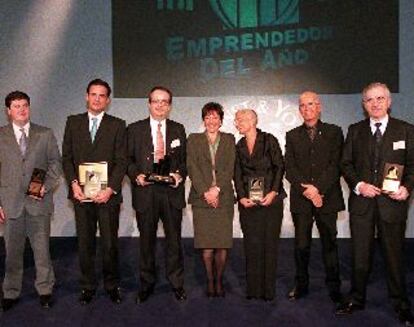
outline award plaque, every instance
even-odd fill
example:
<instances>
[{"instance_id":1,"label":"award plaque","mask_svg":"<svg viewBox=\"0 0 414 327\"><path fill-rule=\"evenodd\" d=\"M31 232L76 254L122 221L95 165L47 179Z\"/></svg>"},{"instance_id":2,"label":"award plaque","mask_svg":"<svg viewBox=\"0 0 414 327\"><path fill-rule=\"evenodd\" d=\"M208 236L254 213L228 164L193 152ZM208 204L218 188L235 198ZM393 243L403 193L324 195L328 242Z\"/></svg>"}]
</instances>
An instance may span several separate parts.
<instances>
[{"instance_id":1,"label":"award plaque","mask_svg":"<svg viewBox=\"0 0 414 327\"><path fill-rule=\"evenodd\" d=\"M249 199L257 203L259 203L264 197L264 177L253 177L249 178L248 182L249 190L248 188L249 195Z\"/></svg>"},{"instance_id":2,"label":"award plaque","mask_svg":"<svg viewBox=\"0 0 414 327\"><path fill-rule=\"evenodd\" d=\"M173 185L175 184L175 181L173 177L169 175L170 173L170 164L171 158L167 155L163 158L165 159L160 159L158 163L153 163L152 172L146 174L145 181L158 184Z\"/></svg>"},{"instance_id":3,"label":"award plaque","mask_svg":"<svg viewBox=\"0 0 414 327\"><path fill-rule=\"evenodd\" d=\"M34 196L40 198L42 198L41 193L41 189L44 183L46 175L46 171L42 169L38 168L34 168L31 177L26 193L28 195Z\"/></svg>"},{"instance_id":4,"label":"award plaque","mask_svg":"<svg viewBox=\"0 0 414 327\"><path fill-rule=\"evenodd\" d=\"M108 166L107 162L97 162L95 163L91 162L86 162L79 165L79 183L84 193L87 198L84 202L91 202L94 197L96 196L99 191L106 189L108 182Z\"/></svg>"},{"instance_id":5,"label":"award plaque","mask_svg":"<svg viewBox=\"0 0 414 327\"><path fill-rule=\"evenodd\" d=\"M382 186L382 192L387 194L397 192L401 184L401 182L403 174L404 166L402 165L390 163L385 163L384 170L384 176Z\"/></svg>"}]
</instances>

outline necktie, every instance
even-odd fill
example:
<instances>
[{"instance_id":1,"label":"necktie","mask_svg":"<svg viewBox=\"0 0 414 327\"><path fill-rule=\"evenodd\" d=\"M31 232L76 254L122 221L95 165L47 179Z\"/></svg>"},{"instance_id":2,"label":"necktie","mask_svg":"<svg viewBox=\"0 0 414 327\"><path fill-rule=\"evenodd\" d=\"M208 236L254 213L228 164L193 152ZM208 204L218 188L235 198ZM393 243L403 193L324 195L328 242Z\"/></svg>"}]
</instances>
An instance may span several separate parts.
<instances>
[{"instance_id":1,"label":"necktie","mask_svg":"<svg viewBox=\"0 0 414 327\"><path fill-rule=\"evenodd\" d=\"M157 136L157 146L155 154L155 161L158 162L160 161L158 160L164 159L164 148L165 148L164 144L164 140L163 135L161 131L161 128L162 124L160 123L158 123Z\"/></svg>"},{"instance_id":2,"label":"necktie","mask_svg":"<svg viewBox=\"0 0 414 327\"><path fill-rule=\"evenodd\" d=\"M312 142L313 142L316 136L317 130L316 126L311 126L313 127L308 127L307 129L308 135L311 141Z\"/></svg>"},{"instance_id":3,"label":"necktie","mask_svg":"<svg viewBox=\"0 0 414 327\"><path fill-rule=\"evenodd\" d=\"M22 156L25 156L27 148L27 136L26 136L24 128L20 128L21 136L19 141L19 145Z\"/></svg>"},{"instance_id":4,"label":"necktie","mask_svg":"<svg viewBox=\"0 0 414 327\"><path fill-rule=\"evenodd\" d=\"M379 170L378 172L379 167L380 157L380 152L382 140L382 134L380 128L382 124L382 123L377 122L379 123L375 123L376 131L375 129L374 136L375 140L374 153L374 159L373 163L374 173L374 185L378 185L378 176Z\"/></svg>"},{"instance_id":5,"label":"necktie","mask_svg":"<svg viewBox=\"0 0 414 327\"><path fill-rule=\"evenodd\" d=\"M380 128L382 124L383 123L377 122L379 123L375 123L376 130L375 131L374 135L377 143L380 143L382 139L382 134Z\"/></svg>"},{"instance_id":6,"label":"necktie","mask_svg":"<svg viewBox=\"0 0 414 327\"><path fill-rule=\"evenodd\" d=\"M96 118L92 118L92 125L90 133L91 137L92 143L94 142L97 131L97 123L98 119Z\"/></svg>"}]
</instances>

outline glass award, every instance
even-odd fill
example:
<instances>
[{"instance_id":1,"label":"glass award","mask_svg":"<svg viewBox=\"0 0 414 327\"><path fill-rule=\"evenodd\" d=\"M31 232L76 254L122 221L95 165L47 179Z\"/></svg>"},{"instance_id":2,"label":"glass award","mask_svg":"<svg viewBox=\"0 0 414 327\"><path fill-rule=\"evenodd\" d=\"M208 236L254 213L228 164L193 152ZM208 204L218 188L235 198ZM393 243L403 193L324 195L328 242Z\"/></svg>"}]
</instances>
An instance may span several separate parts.
<instances>
[{"instance_id":1,"label":"glass award","mask_svg":"<svg viewBox=\"0 0 414 327\"><path fill-rule=\"evenodd\" d=\"M173 177L168 174L170 174L171 158L167 155L165 155L164 159L160 159L157 163L153 163L152 172L146 174L145 181L158 184L173 185L175 184L175 181Z\"/></svg>"},{"instance_id":2,"label":"glass award","mask_svg":"<svg viewBox=\"0 0 414 327\"><path fill-rule=\"evenodd\" d=\"M384 175L382 186L382 192L387 194L394 193L398 191L401 184L401 182L403 174L404 166L402 165L390 163L385 163L384 168Z\"/></svg>"},{"instance_id":3,"label":"glass award","mask_svg":"<svg viewBox=\"0 0 414 327\"><path fill-rule=\"evenodd\" d=\"M108 166L107 162L86 162L79 165L79 183L87 199L82 202L92 202L92 199L97 195L99 191L106 189L108 182Z\"/></svg>"},{"instance_id":4,"label":"glass award","mask_svg":"<svg viewBox=\"0 0 414 327\"><path fill-rule=\"evenodd\" d=\"M46 171L42 169L38 168L34 168L31 177L26 193L27 195L36 197L41 198L42 198L41 193L41 189L44 184L45 179L46 175Z\"/></svg>"},{"instance_id":5,"label":"glass award","mask_svg":"<svg viewBox=\"0 0 414 327\"><path fill-rule=\"evenodd\" d=\"M248 185L249 199L255 202L255 203L259 203L264 197L264 177L250 177L248 181Z\"/></svg>"}]
</instances>

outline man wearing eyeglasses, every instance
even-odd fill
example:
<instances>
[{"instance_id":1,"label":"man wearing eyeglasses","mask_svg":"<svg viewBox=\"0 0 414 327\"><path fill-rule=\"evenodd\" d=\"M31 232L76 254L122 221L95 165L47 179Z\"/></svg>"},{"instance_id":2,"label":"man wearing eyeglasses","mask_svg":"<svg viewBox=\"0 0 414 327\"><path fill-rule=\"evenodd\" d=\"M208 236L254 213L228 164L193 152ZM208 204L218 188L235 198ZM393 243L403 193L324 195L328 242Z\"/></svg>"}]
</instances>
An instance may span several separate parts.
<instances>
[{"instance_id":1,"label":"man wearing eyeglasses","mask_svg":"<svg viewBox=\"0 0 414 327\"><path fill-rule=\"evenodd\" d=\"M348 301L338 308L337 315L350 314L357 310L364 309L366 298L366 289L373 258L375 233L377 234L385 260L388 290L392 304L401 322L407 325L412 325L414 321L406 291L403 262L403 247L407 216L409 196L414 187L414 126L403 121L390 117L389 112L391 105L391 95L387 85L380 83L372 83L364 89L362 95L363 99L362 103L368 118L349 127L348 133L345 144L341 164L342 171L351 191L349 203L353 266L350 296ZM397 191L387 194L383 192L382 187L386 163L404 165L404 170L400 186Z\"/></svg>"},{"instance_id":2,"label":"man wearing eyeglasses","mask_svg":"<svg viewBox=\"0 0 414 327\"><path fill-rule=\"evenodd\" d=\"M136 213L137 224L140 234L140 255L139 259L140 273L140 288L136 300L137 304L145 302L154 291L156 279L155 253L158 221L162 220L165 234L166 248L166 274L173 290L175 298L179 301L183 301L187 298L183 287L184 281L184 271L181 241L182 210L185 206L184 183L187 174L186 169L186 137L183 125L168 119L172 104L172 92L167 88L160 86L155 86L149 93L148 106L150 114L148 118L129 125L128 130L128 154L129 158L128 173L131 180L132 190L132 203ZM170 184L159 182L148 181L148 177L151 173L155 173L154 168L163 166L164 171L159 173L170 179Z\"/></svg>"},{"instance_id":3,"label":"man wearing eyeglasses","mask_svg":"<svg viewBox=\"0 0 414 327\"><path fill-rule=\"evenodd\" d=\"M305 296L308 292L309 277L308 270L312 237L312 228L315 221L318 228L322 245L326 276L326 282L331 300L337 304L341 302L339 265L337 243L337 220L338 212L345 209L340 182L340 161L343 143L343 136L341 128L335 125L320 121L322 106L319 96L315 92L307 91L301 94L299 98L299 111L305 123L286 133L286 177L291 184L290 195L290 207L295 227L295 263L296 267L295 286L288 294L289 300L293 301Z\"/></svg>"}]
</instances>

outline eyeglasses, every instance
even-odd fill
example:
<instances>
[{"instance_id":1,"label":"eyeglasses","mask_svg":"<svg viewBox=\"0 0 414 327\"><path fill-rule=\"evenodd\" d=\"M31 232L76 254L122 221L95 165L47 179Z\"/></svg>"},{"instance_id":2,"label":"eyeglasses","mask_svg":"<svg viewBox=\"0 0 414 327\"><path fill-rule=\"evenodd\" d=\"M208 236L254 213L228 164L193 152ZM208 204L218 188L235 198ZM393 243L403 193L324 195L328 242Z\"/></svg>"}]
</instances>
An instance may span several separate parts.
<instances>
[{"instance_id":1,"label":"eyeglasses","mask_svg":"<svg viewBox=\"0 0 414 327\"><path fill-rule=\"evenodd\" d=\"M319 105L319 102L308 102L306 103L301 103L299 106L300 109L303 109L307 107L313 107Z\"/></svg>"},{"instance_id":2,"label":"eyeglasses","mask_svg":"<svg viewBox=\"0 0 414 327\"><path fill-rule=\"evenodd\" d=\"M364 102L367 104L371 104L375 102L379 103L381 104L385 102L387 98L384 96L380 96L376 97L364 99Z\"/></svg>"},{"instance_id":3,"label":"eyeglasses","mask_svg":"<svg viewBox=\"0 0 414 327\"><path fill-rule=\"evenodd\" d=\"M168 100L150 100L151 105L152 104L155 104L163 106L166 106L170 104L170 101Z\"/></svg>"}]
</instances>

